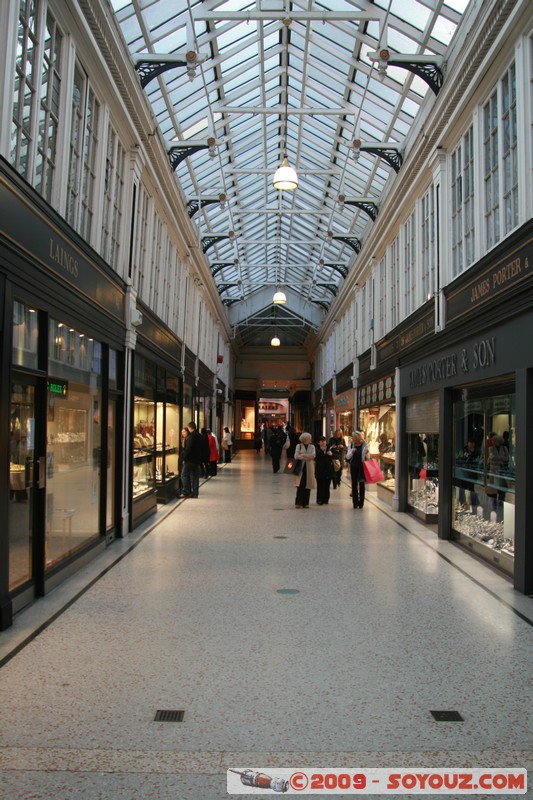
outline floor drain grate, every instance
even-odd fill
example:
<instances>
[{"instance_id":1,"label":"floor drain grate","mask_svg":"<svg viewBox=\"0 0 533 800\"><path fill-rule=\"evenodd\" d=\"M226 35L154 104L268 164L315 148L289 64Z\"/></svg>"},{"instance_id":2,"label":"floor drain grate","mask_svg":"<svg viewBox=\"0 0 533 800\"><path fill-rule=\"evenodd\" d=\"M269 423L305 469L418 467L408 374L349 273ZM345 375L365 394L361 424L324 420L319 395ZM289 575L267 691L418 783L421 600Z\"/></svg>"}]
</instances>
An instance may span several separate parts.
<instances>
[{"instance_id":1,"label":"floor drain grate","mask_svg":"<svg viewBox=\"0 0 533 800\"><path fill-rule=\"evenodd\" d=\"M287 539L288 537L284 535L274 535L273 538L278 539Z\"/></svg>"},{"instance_id":2,"label":"floor drain grate","mask_svg":"<svg viewBox=\"0 0 533 800\"><path fill-rule=\"evenodd\" d=\"M436 721L450 722L465 721L461 715L458 711L452 710L431 710L430 712Z\"/></svg>"},{"instance_id":3,"label":"floor drain grate","mask_svg":"<svg viewBox=\"0 0 533 800\"><path fill-rule=\"evenodd\" d=\"M298 594L300 590L289 588L276 589L277 593L285 595L291 595Z\"/></svg>"},{"instance_id":4,"label":"floor drain grate","mask_svg":"<svg viewBox=\"0 0 533 800\"><path fill-rule=\"evenodd\" d=\"M179 722L183 721L184 715L184 710L157 710L155 716L154 721L169 722Z\"/></svg>"}]
</instances>

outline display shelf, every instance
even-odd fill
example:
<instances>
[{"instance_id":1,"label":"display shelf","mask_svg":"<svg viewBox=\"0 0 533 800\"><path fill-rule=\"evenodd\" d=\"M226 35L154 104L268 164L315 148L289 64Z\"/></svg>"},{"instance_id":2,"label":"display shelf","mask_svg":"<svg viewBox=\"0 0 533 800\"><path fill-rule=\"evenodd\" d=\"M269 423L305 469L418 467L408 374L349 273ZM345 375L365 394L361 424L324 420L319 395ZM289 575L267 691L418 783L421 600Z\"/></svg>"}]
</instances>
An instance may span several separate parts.
<instances>
[{"instance_id":1,"label":"display shelf","mask_svg":"<svg viewBox=\"0 0 533 800\"><path fill-rule=\"evenodd\" d=\"M395 489L395 483L394 479L390 480L391 479L383 481L377 483L377 495L379 499L385 502L389 505L392 506Z\"/></svg>"}]
</instances>

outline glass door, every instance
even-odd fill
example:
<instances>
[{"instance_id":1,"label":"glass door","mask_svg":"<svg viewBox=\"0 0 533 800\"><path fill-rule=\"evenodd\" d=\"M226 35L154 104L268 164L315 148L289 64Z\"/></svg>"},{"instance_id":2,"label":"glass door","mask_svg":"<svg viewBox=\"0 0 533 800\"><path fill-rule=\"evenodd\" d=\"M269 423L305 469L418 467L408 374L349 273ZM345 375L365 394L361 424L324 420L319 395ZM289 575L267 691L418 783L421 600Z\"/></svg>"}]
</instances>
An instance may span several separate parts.
<instances>
[{"instance_id":1,"label":"glass door","mask_svg":"<svg viewBox=\"0 0 533 800\"><path fill-rule=\"evenodd\" d=\"M20 381L16 379L12 381L9 417L10 451L8 523L9 537L9 590L12 591L34 580L34 566L36 503L37 496L35 480L36 416L36 385L24 377Z\"/></svg>"}]
</instances>

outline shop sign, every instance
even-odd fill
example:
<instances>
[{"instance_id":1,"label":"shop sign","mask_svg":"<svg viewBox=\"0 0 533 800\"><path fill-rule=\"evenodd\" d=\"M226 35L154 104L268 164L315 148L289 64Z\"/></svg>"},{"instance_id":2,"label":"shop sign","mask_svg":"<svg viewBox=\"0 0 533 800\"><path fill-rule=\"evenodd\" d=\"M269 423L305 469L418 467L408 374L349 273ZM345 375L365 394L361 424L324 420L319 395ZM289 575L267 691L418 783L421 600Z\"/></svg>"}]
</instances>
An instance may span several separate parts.
<instances>
[{"instance_id":1,"label":"shop sign","mask_svg":"<svg viewBox=\"0 0 533 800\"><path fill-rule=\"evenodd\" d=\"M474 279L448 297L446 304L446 318L449 322L477 308L526 280L530 279L533 272L533 253L532 240L519 250L515 250L511 255L507 254L495 264L486 269Z\"/></svg>"},{"instance_id":2,"label":"shop sign","mask_svg":"<svg viewBox=\"0 0 533 800\"><path fill-rule=\"evenodd\" d=\"M124 315L122 291L98 265L88 260L74 242L68 241L57 228L36 209L30 203L0 176L0 206L2 210L2 234L8 239L22 246L24 250L32 255L43 267L80 292L114 316L122 320Z\"/></svg>"},{"instance_id":3,"label":"shop sign","mask_svg":"<svg viewBox=\"0 0 533 800\"><path fill-rule=\"evenodd\" d=\"M353 388L337 394L334 400L336 412L337 411L340 413L348 409L352 410L354 406L355 393Z\"/></svg>"},{"instance_id":4,"label":"shop sign","mask_svg":"<svg viewBox=\"0 0 533 800\"><path fill-rule=\"evenodd\" d=\"M358 393L358 406L362 407L383 402L395 402L395 391L394 376L391 375L380 380L359 388Z\"/></svg>"},{"instance_id":5,"label":"shop sign","mask_svg":"<svg viewBox=\"0 0 533 800\"><path fill-rule=\"evenodd\" d=\"M490 337L479 341L470 346L434 359L429 360L421 365L409 370L409 388L415 388L429 386L447 381L460 375L464 377L472 374L478 377L480 372L493 366L496 362L496 337Z\"/></svg>"},{"instance_id":6,"label":"shop sign","mask_svg":"<svg viewBox=\"0 0 533 800\"><path fill-rule=\"evenodd\" d=\"M434 306L431 311L421 320L393 338L377 344L377 363L379 364L388 359L397 355L406 348L419 341L429 334L434 333L435 327Z\"/></svg>"},{"instance_id":7,"label":"shop sign","mask_svg":"<svg viewBox=\"0 0 533 800\"><path fill-rule=\"evenodd\" d=\"M50 378L47 384L48 386L48 391L51 395L60 396L66 398L68 394L68 381L63 381L58 379Z\"/></svg>"}]
</instances>

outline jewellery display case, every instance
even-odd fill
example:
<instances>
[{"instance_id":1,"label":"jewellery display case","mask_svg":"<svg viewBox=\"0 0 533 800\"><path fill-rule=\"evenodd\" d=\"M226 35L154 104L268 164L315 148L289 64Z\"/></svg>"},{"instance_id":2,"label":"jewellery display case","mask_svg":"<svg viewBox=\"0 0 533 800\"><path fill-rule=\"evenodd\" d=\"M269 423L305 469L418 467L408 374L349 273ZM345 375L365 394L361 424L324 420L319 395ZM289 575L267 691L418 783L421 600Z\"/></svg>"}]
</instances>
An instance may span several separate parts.
<instances>
[{"instance_id":1,"label":"jewellery display case","mask_svg":"<svg viewBox=\"0 0 533 800\"><path fill-rule=\"evenodd\" d=\"M454 433L455 455L453 471L453 532L455 540L482 558L491 562L504 572L512 576L514 571L515 511L515 470L514 447L515 415L515 395L511 393L491 397L475 396L470 399L458 399L454 404Z\"/></svg>"},{"instance_id":2,"label":"jewellery display case","mask_svg":"<svg viewBox=\"0 0 533 800\"><path fill-rule=\"evenodd\" d=\"M155 403L147 398L135 397L134 402L133 466L133 495L134 499L151 490L155 487L154 457Z\"/></svg>"},{"instance_id":3,"label":"jewellery display case","mask_svg":"<svg viewBox=\"0 0 533 800\"><path fill-rule=\"evenodd\" d=\"M155 478L158 501L165 503L176 495L179 476L178 460L179 456L180 420L179 407L177 401L177 392L171 396L176 402L158 400L156 407L156 433L155 456Z\"/></svg>"},{"instance_id":4,"label":"jewellery display case","mask_svg":"<svg viewBox=\"0 0 533 800\"><path fill-rule=\"evenodd\" d=\"M394 404L383 404L359 410L359 429L364 432L365 440L368 444L370 455L378 461L385 480L395 478L395 443L396 421L396 410Z\"/></svg>"},{"instance_id":5,"label":"jewellery display case","mask_svg":"<svg viewBox=\"0 0 533 800\"><path fill-rule=\"evenodd\" d=\"M436 523L438 518L439 498L438 464L439 452L439 434L411 433L408 436L408 470L409 474L408 495L408 504L410 511L425 522Z\"/></svg>"}]
</instances>

